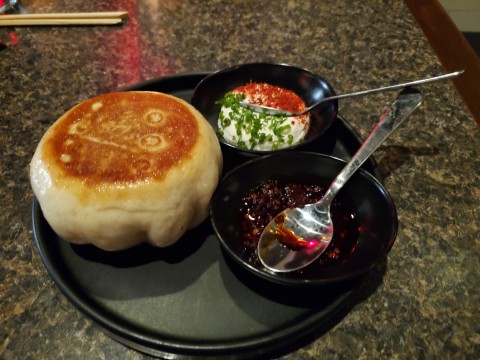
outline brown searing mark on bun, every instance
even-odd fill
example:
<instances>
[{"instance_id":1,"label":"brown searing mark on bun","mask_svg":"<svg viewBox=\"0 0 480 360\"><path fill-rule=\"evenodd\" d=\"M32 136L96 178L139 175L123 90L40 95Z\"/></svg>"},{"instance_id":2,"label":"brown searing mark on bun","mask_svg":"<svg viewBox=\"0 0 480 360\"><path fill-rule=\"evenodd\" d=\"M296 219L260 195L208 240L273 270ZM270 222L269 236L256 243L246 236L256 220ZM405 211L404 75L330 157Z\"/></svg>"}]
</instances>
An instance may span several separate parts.
<instances>
[{"instance_id":1,"label":"brown searing mark on bun","mask_svg":"<svg viewBox=\"0 0 480 360\"><path fill-rule=\"evenodd\" d=\"M83 102L72 109L59 119L52 129L52 135L48 138L43 156L54 158L63 176L79 178L88 185L93 186L99 184L161 179L167 174L169 169L178 165L188 157L199 136L198 124L190 110L177 100L163 94L155 93L143 93L139 95L126 92L106 94ZM161 101L161 110L158 106Z\"/></svg>"}]
</instances>

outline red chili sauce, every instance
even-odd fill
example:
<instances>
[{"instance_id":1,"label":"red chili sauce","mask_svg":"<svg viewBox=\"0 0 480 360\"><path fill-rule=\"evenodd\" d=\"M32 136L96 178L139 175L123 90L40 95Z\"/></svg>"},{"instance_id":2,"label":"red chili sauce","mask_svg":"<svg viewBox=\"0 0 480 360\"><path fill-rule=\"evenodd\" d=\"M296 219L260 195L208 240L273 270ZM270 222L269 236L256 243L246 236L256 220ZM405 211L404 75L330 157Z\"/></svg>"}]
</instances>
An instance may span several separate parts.
<instances>
[{"instance_id":1,"label":"red chili sauce","mask_svg":"<svg viewBox=\"0 0 480 360\"><path fill-rule=\"evenodd\" d=\"M260 236L264 228L274 217L287 208L301 207L305 205L319 201L325 193L325 189L318 185L271 180L267 180L247 193L242 199L242 203L240 208L242 239L244 250L243 258L250 263L258 265L257 247ZM358 240L359 227L352 212L336 199L332 202L331 211L332 219L334 226L334 235L330 245L318 261L323 264L341 261L353 251Z\"/></svg>"},{"instance_id":2,"label":"red chili sauce","mask_svg":"<svg viewBox=\"0 0 480 360\"><path fill-rule=\"evenodd\" d=\"M300 112L307 108L307 107L303 100L293 91L265 83L257 83L253 82L237 88L232 92L237 93L242 93L255 104L295 112Z\"/></svg>"}]
</instances>

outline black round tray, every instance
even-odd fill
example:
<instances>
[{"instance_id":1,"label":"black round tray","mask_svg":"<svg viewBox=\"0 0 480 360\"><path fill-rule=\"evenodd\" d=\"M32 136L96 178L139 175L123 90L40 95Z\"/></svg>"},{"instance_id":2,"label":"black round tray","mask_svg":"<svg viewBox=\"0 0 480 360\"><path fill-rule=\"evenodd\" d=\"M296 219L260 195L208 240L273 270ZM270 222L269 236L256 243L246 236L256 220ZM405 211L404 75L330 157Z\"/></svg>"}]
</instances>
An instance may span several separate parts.
<instances>
[{"instance_id":1,"label":"black round tray","mask_svg":"<svg viewBox=\"0 0 480 360\"><path fill-rule=\"evenodd\" d=\"M291 351L310 335L326 325L342 306L360 283L361 279L333 286L308 289L290 289L254 277L227 259L222 252L209 220L187 233L172 247L159 249L144 245L120 252L104 252L90 245L78 246L67 243L54 233L44 218L38 203L34 198L32 210L34 236L41 258L55 283L72 303L113 338L134 349L156 356L172 358L193 357L220 357L233 356L237 358L260 357ZM349 159L360 145L359 137L345 120L338 117L325 136L330 140L311 146L340 158ZM196 84L209 73L193 73L166 77L139 84L125 90L143 90L166 92L189 101ZM363 166L378 177L375 171L375 162L371 159ZM235 165L226 153L225 169Z\"/></svg>"}]
</instances>

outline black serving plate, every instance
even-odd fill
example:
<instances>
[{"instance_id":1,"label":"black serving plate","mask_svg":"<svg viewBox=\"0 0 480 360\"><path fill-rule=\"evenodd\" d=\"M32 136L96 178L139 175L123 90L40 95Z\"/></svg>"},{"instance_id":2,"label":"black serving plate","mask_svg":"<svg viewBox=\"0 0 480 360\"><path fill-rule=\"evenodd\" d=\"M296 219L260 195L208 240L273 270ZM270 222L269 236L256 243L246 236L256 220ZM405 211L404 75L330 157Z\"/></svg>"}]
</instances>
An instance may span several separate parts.
<instances>
[{"instance_id":1,"label":"black serving plate","mask_svg":"<svg viewBox=\"0 0 480 360\"><path fill-rule=\"evenodd\" d=\"M339 311L361 282L361 278L340 284L292 291L251 275L223 254L209 220L187 233L174 245L163 250L144 245L120 252L106 252L89 245L80 246L67 243L54 233L44 218L38 203L34 198L32 210L34 236L41 258L55 283L72 303L113 338L134 349L156 356L172 358L193 357L263 357L292 350L307 337L327 325L332 316ZM360 139L345 120L338 117L326 133L326 139L312 147L347 160L360 145ZM137 85L125 90L145 90L169 93L189 101L194 88L209 73L194 73L160 78ZM370 158L363 167L377 176L374 162ZM233 166L226 158L226 168Z\"/></svg>"}]
</instances>

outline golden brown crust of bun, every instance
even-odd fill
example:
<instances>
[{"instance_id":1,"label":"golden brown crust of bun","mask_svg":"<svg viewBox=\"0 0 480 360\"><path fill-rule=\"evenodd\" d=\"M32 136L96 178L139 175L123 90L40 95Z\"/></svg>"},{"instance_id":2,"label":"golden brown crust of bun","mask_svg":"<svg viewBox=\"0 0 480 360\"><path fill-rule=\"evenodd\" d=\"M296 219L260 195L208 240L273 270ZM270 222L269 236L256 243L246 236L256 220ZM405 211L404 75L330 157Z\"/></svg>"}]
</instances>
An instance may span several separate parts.
<instances>
[{"instance_id":1,"label":"golden brown crust of bun","mask_svg":"<svg viewBox=\"0 0 480 360\"><path fill-rule=\"evenodd\" d=\"M62 116L50 130L45 140L43 151L43 159L53 165L59 176L71 180L78 179L92 187L150 179L162 179L169 170L188 157L199 136L198 124L190 108L176 99L165 94L142 92L125 92L108 94L84 101Z\"/></svg>"},{"instance_id":2,"label":"golden brown crust of bun","mask_svg":"<svg viewBox=\"0 0 480 360\"><path fill-rule=\"evenodd\" d=\"M157 246L167 246L176 241L187 229L197 225L208 216L208 203L219 179L222 161L219 144L212 128L199 112L183 100L166 94L150 92L122 92L102 95L82 102L60 117L45 134L38 146L31 163L31 184L46 219L55 231L68 241L76 243L91 243L105 250L123 249L145 241Z\"/></svg>"}]
</instances>

